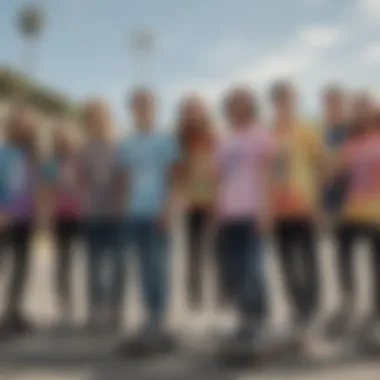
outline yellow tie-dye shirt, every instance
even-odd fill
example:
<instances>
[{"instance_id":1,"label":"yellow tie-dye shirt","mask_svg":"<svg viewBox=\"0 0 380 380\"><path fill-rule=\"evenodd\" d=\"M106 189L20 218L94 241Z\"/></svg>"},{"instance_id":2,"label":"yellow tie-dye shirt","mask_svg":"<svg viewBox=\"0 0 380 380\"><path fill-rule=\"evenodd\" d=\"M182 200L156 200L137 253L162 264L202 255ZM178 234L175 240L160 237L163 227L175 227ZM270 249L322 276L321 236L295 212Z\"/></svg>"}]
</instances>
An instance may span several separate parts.
<instances>
[{"instance_id":1,"label":"yellow tie-dye shirt","mask_svg":"<svg viewBox=\"0 0 380 380\"><path fill-rule=\"evenodd\" d=\"M274 131L275 141L275 158L273 164L273 184L274 188L273 197L273 210L274 216L279 219L309 218L314 216L318 210L321 191L321 184L320 180L322 160L325 156L323 141L316 128L302 123L298 123L291 128L286 130L277 129Z\"/></svg>"},{"instance_id":2,"label":"yellow tie-dye shirt","mask_svg":"<svg viewBox=\"0 0 380 380\"><path fill-rule=\"evenodd\" d=\"M380 227L380 132L374 132L352 140L346 144L342 152L343 160L349 176L349 183L347 199L343 212L342 218L346 221L356 223L362 223Z\"/></svg>"}]
</instances>

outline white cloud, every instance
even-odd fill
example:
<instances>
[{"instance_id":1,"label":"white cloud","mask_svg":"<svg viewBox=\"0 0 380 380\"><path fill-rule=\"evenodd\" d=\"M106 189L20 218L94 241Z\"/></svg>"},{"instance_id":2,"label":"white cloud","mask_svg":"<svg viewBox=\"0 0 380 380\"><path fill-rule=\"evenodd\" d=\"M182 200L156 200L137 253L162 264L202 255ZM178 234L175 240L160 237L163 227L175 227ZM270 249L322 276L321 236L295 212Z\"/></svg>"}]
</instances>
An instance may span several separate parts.
<instances>
[{"instance_id":1,"label":"white cloud","mask_svg":"<svg viewBox=\"0 0 380 380\"><path fill-rule=\"evenodd\" d=\"M207 52L205 57L203 57L208 65L214 69L227 69L234 65L245 61L255 54L256 47L255 47L254 43L248 43L241 38L229 38L220 42Z\"/></svg>"},{"instance_id":2,"label":"white cloud","mask_svg":"<svg viewBox=\"0 0 380 380\"><path fill-rule=\"evenodd\" d=\"M380 18L380 0L357 0L359 5L359 8L364 15L365 18L369 21L375 22L379 20Z\"/></svg>"},{"instance_id":3,"label":"white cloud","mask_svg":"<svg viewBox=\"0 0 380 380\"><path fill-rule=\"evenodd\" d=\"M297 38L301 44L315 48L328 48L337 44L343 37L343 31L340 29L335 27L321 26L317 26L313 27L308 27L303 29L298 33Z\"/></svg>"},{"instance_id":4,"label":"white cloud","mask_svg":"<svg viewBox=\"0 0 380 380\"><path fill-rule=\"evenodd\" d=\"M346 36L341 28L321 25L316 25L303 28L282 45L258 54L250 46L241 42L237 45L232 41L226 41L225 45L221 43L211 54L209 52L204 56L209 65L214 61L215 67L220 68L220 60L227 59L228 54L246 58L233 61L233 68L222 76L212 78L191 78L185 82L175 84L168 92L167 102L173 104L181 96L190 90L197 91L215 106L218 102L220 96L231 84L244 83L251 85L261 94L267 90L267 86L274 80L285 77L292 79L298 79L312 76L330 48L335 47Z\"/></svg>"},{"instance_id":5,"label":"white cloud","mask_svg":"<svg viewBox=\"0 0 380 380\"><path fill-rule=\"evenodd\" d=\"M375 64L379 64L380 62L380 44L376 44L368 46L362 51L362 52L360 56L361 60L366 63Z\"/></svg>"}]
</instances>

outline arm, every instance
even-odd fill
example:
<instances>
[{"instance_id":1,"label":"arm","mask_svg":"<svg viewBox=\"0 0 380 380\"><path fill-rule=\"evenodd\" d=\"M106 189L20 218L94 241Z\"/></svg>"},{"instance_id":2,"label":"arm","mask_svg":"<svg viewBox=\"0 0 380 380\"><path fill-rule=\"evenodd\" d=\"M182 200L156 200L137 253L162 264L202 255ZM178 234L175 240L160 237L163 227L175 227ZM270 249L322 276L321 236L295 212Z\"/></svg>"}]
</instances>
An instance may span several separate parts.
<instances>
[{"instance_id":1,"label":"arm","mask_svg":"<svg viewBox=\"0 0 380 380\"><path fill-rule=\"evenodd\" d=\"M168 149L168 160L169 164L168 173L166 195L164 202L163 213L161 217L160 223L162 227L167 228L169 224L171 216L176 212L180 197L182 185L183 172L184 168L182 160L182 156L179 145L176 139L172 139L170 143Z\"/></svg>"},{"instance_id":2,"label":"arm","mask_svg":"<svg viewBox=\"0 0 380 380\"><path fill-rule=\"evenodd\" d=\"M262 190L263 198L262 196L261 206L259 214L259 225L262 233L267 234L272 227L273 217L273 208L272 210L274 195L274 185L275 187L273 172L274 150L274 144L269 138L266 145L264 154L262 164L260 168L260 176L259 180L262 185Z\"/></svg>"}]
</instances>

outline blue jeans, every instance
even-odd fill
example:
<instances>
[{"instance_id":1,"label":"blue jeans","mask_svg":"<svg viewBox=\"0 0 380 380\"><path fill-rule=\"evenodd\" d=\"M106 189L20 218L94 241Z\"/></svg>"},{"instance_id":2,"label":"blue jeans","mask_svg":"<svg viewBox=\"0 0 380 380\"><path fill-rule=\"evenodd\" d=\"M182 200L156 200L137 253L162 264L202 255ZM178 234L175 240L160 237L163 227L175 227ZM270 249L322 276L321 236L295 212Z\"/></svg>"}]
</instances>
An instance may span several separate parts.
<instances>
[{"instance_id":1,"label":"blue jeans","mask_svg":"<svg viewBox=\"0 0 380 380\"><path fill-rule=\"evenodd\" d=\"M91 312L97 312L104 307L109 311L121 313L123 307L122 302L124 297L125 277L125 221L121 218L100 218L88 220L85 226L85 240L87 244L88 272L88 293ZM108 266L110 266L111 272L108 283L104 283L104 271Z\"/></svg>"},{"instance_id":2,"label":"blue jeans","mask_svg":"<svg viewBox=\"0 0 380 380\"><path fill-rule=\"evenodd\" d=\"M161 227L156 219L142 218L131 218L129 225L129 229L128 233L131 244L137 248L137 256L139 263L140 276L144 300L150 318L159 319L163 317L166 310L168 297L168 282L170 273L169 248L167 231Z\"/></svg>"},{"instance_id":3,"label":"blue jeans","mask_svg":"<svg viewBox=\"0 0 380 380\"><path fill-rule=\"evenodd\" d=\"M251 318L259 320L263 319L266 313L266 301L263 256L262 243L260 234L255 223L248 221L223 222L219 227L218 231L216 248L221 262L222 272L222 280L228 295L233 301L242 315Z\"/></svg>"}]
</instances>

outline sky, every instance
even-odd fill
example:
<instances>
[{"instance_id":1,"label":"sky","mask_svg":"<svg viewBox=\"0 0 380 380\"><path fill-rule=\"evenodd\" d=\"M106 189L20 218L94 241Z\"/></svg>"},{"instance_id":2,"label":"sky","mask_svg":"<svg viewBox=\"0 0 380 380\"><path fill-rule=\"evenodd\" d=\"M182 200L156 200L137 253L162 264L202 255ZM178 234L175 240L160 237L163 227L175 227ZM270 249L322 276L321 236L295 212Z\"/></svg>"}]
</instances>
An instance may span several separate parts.
<instances>
[{"instance_id":1,"label":"sky","mask_svg":"<svg viewBox=\"0 0 380 380\"><path fill-rule=\"evenodd\" d=\"M162 123L169 126L174 120L176 107L181 96L188 92L198 91L216 110L221 95L230 85L244 83L254 86L264 105L269 84L275 79L289 77L297 83L302 97L302 111L306 114L317 115L319 110L319 95L323 85L329 82L343 82L352 90L370 89L376 94L380 94L380 0L122 0L39 0L45 9L46 27L39 43L35 74L39 81L48 84L80 101L90 96L102 96L110 102L120 125L126 126L125 98L143 75L159 96ZM24 46L16 27L16 13L25 2L21 0L0 0L0 64L23 66ZM142 70L140 61L133 50L131 41L135 30L148 29L154 36L155 45Z\"/></svg>"}]
</instances>

